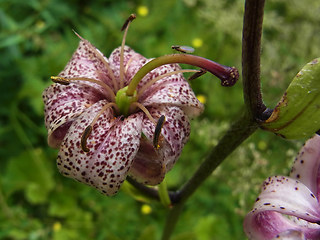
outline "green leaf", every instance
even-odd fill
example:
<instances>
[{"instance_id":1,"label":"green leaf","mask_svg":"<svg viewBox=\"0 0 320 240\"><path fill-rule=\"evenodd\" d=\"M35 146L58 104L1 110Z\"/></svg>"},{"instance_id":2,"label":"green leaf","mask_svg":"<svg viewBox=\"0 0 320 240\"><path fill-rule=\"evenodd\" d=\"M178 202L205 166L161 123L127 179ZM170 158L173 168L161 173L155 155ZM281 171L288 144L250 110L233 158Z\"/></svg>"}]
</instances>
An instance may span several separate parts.
<instances>
[{"instance_id":1,"label":"green leaf","mask_svg":"<svg viewBox=\"0 0 320 240\"><path fill-rule=\"evenodd\" d=\"M261 124L262 128L273 132L285 138L292 139L296 139L305 138L310 136L320 129L320 58L317 58L305 65L295 77L289 86L282 98L273 111L271 117Z\"/></svg>"},{"instance_id":2,"label":"green leaf","mask_svg":"<svg viewBox=\"0 0 320 240\"><path fill-rule=\"evenodd\" d=\"M54 187L54 181L52 177L52 173L51 168L46 161L47 159L41 149L35 149L26 151L16 157L10 159L10 160L3 178L6 193L9 195L17 191L22 190L25 192L26 197L30 203L44 203L46 200L49 193Z\"/></svg>"}]
</instances>

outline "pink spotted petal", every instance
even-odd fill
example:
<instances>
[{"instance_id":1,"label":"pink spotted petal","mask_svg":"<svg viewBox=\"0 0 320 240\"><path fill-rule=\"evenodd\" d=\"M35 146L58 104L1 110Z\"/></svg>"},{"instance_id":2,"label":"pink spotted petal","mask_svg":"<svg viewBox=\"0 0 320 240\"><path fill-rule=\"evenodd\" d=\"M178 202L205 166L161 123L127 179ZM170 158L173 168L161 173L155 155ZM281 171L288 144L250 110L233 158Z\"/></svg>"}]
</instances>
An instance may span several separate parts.
<instances>
[{"instance_id":1,"label":"pink spotted petal","mask_svg":"<svg viewBox=\"0 0 320 240\"><path fill-rule=\"evenodd\" d=\"M314 240L318 240L320 236L319 229L319 225L315 224L311 227L309 223L307 226L302 226L289 219L285 217L281 214L277 212L273 211L263 211L261 212L257 210L255 212L254 210L246 216L244 223L244 230L249 240L261 240L282 239L286 239L285 236L291 232L292 235L288 236L295 237L293 232L299 232L299 236L304 235L307 239ZM291 240L295 238L287 238Z\"/></svg>"},{"instance_id":2,"label":"pink spotted petal","mask_svg":"<svg viewBox=\"0 0 320 240\"><path fill-rule=\"evenodd\" d=\"M197 116L202 113L203 109L204 109L203 104L201 104L190 87L187 81L182 81L183 76L182 78L181 74L177 74L179 75L174 75L170 77L172 80L162 84L157 87L154 92L148 92L148 96L142 102L143 106L156 107L160 105L175 106L181 108L189 117L193 117Z\"/></svg>"},{"instance_id":3,"label":"pink spotted petal","mask_svg":"<svg viewBox=\"0 0 320 240\"><path fill-rule=\"evenodd\" d=\"M279 176L269 177L264 183L261 194L258 197L253 209L246 217L244 223L244 229L249 239L271 239L283 232L289 230L295 230L302 231L306 236L313 237L320 237L320 225L315 224L320 221L320 206L316 198L313 194L303 183L291 178ZM288 219L285 215L288 215L303 219L312 223L306 224L304 225ZM318 238L310 238L314 240Z\"/></svg>"},{"instance_id":4,"label":"pink spotted petal","mask_svg":"<svg viewBox=\"0 0 320 240\"><path fill-rule=\"evenodd\" d=\"M48 145L55 148L59 147L65 135L73 120L81 114L87 107L100 100L105 98L100 92L89 86L84 84L71 84L67 86L63 85L53 84L46 89L43 93L43 99L45 106L45 124L48 131Z\"/></svg>"},{"instance_id":5,"label":"pink spotted petal","mask_svg":"<svg viewBox=\"0 0 320 240\"><path fill-rule=\"evenodd\" d=\"M158 152L162 152L165 160L166 172L170 170L180 155L184 145L187 141L189 137L190 133L190 126L188 118L181 109L176 107L164 106L162 107L154 108L150 108L149 111L153 117L156 121L162 115L166 116L166 120L164 124L160 138L160 149L158 149ZM155 124L149 120L145 115L144 117L142 130L145 135L152 143L153 139L155 128Z\"/></svg>"},{"instance_id":6,"label":"pink spotted petal","mask_svg":"<svg viewBox=\"0 0 320 240\"><path fill-rule=\"evenodd\" d=\"M163 155L161 151L155 150L152 144L152 141L150 141L144 137L141 138L139 150L135 158L132 166L130 170L129 175L137 181L144 184L152 185L156 185L160 183L164 178L166 171L165 163Z\"/></svg>"},{"instance_id":7,"label":"pink spotted petal","mask_svg":"<svg viewBox=\"0 0 320 240\"><path fill-rule=\"evenodd\" d=\"M125 45L124 50L124 68L125 72L124 85L128 85L134 75L144 64L146 60L146 58L141 55L137 53L129 47ZM116 77L118 80L120 77L120 53L121 47L118 47L111 53L109 58L110 66L111 66Z\"/></svg>"},{"instance_id":8,"label":"pink spotted petal","mask_svg":"<svg viewBox=\"0 0 320 240\"><path fill-rule=\"evenodd\" d=\"M272 239L275 240L305 240L305 237L303 233L299 231L295 230L290 230L286 231L282 233L281 233L274 238Z\"/></svg>"},{"instance_id":9,"label":"pink spotted petal","mask_svg":"<svg viewBox=\"0 0 320 240\"><path fill-rule=\"evenodd\" d=\"M66 66L62 72L60 72L59 76L69 78L79 77L83 77L95 79L100 80L107 84L111 89L113 86L111 75L112 75L108 70L106 64L110 65L107 58L95 47L88 41L83 38L80 42L78 47L74 53L71 59ZM103 89L100 85L93 83L87 82L85 83L99 90L103 93L108 96L108 92Z\"/></svg>"},{"instance_id":10,"label":"pink spotted petal","mask_svg":"<svg viewBox=\"0 0 320 240\"><path fill-rule=\"evenodd\" d=\"M139 182L150 185L155 185L160 183L163 179L166 173L171 169L181 153L182 149L188 138L190 133L190 127L188 119L181 109L174 107L163 107L159 108L154 108L148 109L153 118L157 121L161 115L165 115L166 121L163 126L161 135L159 141L160 149L155 149L153 145L153 140L155 128L155 124L145 115L143 117L142 129L143 135L141 142L140 148L135 159L132 167L130 170L130 175Z\"/></svg>"},{"instance_id":11,"label":"pink spotted petal","mask_svg":"<svg viewBox=\"0 0 320 240\"><path fill-rule=\"evenodd\" d=\"M91 150L87 153L83 152L80 146L81 137L85 129L91 122L95 116L107 101L100 101L89 108L79 117L72 124L61 146L57 161L58 167L61 173L66 176L72 178L96 188L106 195L112 195L117 192L121 184L125 179L134 159L139 147L141 131L141 117L138 113L123 120L113 118L112 110L106 110L99 118L87 140L87 147Z\"/></svg>"},{"instance_id":12,"label":"pink spotted petal","mask_svg":"<svg viewBox=\"0 0 320 240\"><path fill-rule=\"evenodd\" d=\"M300 151L296 159L291 172L290 175L293 178L295 178L302 182L315 194L317 194L317 198L319 199L319 190L318 177L320 174L319 170L320 168L320 135L315 135L314 137L308 140L304 146Z\"/></svg>"}]
</instances>

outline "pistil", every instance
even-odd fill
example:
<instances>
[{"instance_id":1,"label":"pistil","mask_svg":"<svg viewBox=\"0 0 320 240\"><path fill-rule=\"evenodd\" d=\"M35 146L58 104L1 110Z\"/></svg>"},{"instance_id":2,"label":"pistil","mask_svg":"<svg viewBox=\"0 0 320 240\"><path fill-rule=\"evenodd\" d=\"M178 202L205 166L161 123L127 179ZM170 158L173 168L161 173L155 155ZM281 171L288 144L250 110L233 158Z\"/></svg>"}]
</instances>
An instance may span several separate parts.
<instances>
[{"instance_id":1,"label":"pistil","mask_svg":"<svg viewBox=\"0 0 320 240\"><path fill-rule=\"evenodd\" d=\"M192 73L196 74L200 72L204 72L200 70L188 69L180 69L182 70L178 70L171 72L166 73L159 76L155 78L154 78L148 82L139 89L137 95L138 100L139 98L143 93L143 92L156 82L164 78L165 77L180 73L194 72Z\"/></svg>"},{"instance_id":2,"label":"pistil","mask_svg":"<svg viewBox=\"0 0 320 240\"><path fill-rule=\"evenodd\" d=\"M221 86L233 86L236 82L238 80L239 76L238 70L234 67L230 67L222 65L208 59L197 56L186 54L170 54L172 55L167 55L156 58L146 64L141 68L139 70L134 76L128 86L128 89L126 93L128 96L132 96L136 90L137 87L141 79L147 74L154 69L163 65L177 63L187 64L199 67L211 73L217 77L221 80Z\"/></svg>"}]
</instances>

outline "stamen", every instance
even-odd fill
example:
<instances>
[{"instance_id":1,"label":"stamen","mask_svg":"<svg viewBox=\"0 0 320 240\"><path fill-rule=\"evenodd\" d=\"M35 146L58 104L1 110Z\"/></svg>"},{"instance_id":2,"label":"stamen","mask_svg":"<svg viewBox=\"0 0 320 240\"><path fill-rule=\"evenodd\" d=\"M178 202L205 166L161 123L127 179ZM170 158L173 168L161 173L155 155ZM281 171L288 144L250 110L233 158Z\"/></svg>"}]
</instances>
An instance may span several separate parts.
<instances>
[{"instance_id":1,"label":"stamen","mask_svg":"<svg viewBox=\"0 0 320 240\"><path fill-rule=\"evenodd\" d=\"M108 72L113 84L114 89L117 90L118 90L118 85L112 69L110 67L109 63L107 62L102 54L87 40L83 38L77 33L74 30L74 32L81 40L87 44L90 48L103 63L106 68L107 68Z\"/></svg>"},{"instance_id":2,"label":"stamen","mask_svg":"<svg viewBox=\"0 0 320 240\"><path fill-rule=\"evenodd\" d=\"M146 115L149 119L151 121L155 124L156 124L156 122L152 116L151 115L149 111L141 104L137 102L133 102L131 105L131 106L136 107L142 110Z\"/></svg>"},{"instance_id":3,"label":"stamen","mask_svg":"<svg viewBox=\"0 0 320 240\"><path fill-rule=\"evenodd\" d=\"M194 48L193 48L189 46L182 46L178 45L175 45L171 46L171 48L177 51L184 53L192 53L194 52Z\"/></svg>"},{"instance_id":4,"label":"stamen","mask_svg":"<svg viewBox=\"0 0 320 240\"><path fill-rule=\"evenodd\" d=\"M170 72L160 75L157 77L151 80L144 85L139 90L137 94L137 95L138 100L146 89L147 89L156 82L161 79L168 76L180 73L193 72L196 74L200 71L199 70L189 69L180 69L182 70L178 70Z\"/></svg>"},{"instance_id":5,"label":"stamen","mask_svg":"<svg viewBox=\"0 0 320 240\"><path fill-rule=\"evenodd\" d=\"M115 103L111 102L112 103L108 103L102 107L102 108L97 114L90 124L84 131L81 137L81 148L84 152L88 152L90 151L86 144L87 142L87 140L92 131L93 127L103 112L107 110L109 108L114 107L117 111L117 105Z\"/></svg>"},{"instance_id":6,"label":"stamen","mask_svg":"<svg viewBox=\"0 0 320 240\"><path fill-rule=\"evenodd\" d=\"M111 101L115 102L115 95L112 89L106 84L102 81L94 79L82 77L65 78L63 77L55 76L51 76L51 80L56 83L64 85L69 85L70 83L70 81L83 81L95 83L99 85L109 93L111 97Z\"/></svg>"},{"instance_id":7,"label":"stamen","mask_svg":"<svg viewBox=\"0 0 320 240\"><path fill-rule=\"evenodd\" d=\"M158 120L155 130L153 140L153 145L155 149L159 149L160 147L159 143L161 132L161 131L166 120L164 115L161 115L159 119Z\"/></svg>"},{"instance_id":8,"label":"stamen","mask_svg":"<svg viewBox=\"0 0 320 240\"><path fill-rule=\"evenodd\" d=\"M198 78L203 75L207 72L205 69L200 69L200 70L192 75L188 78L188 81L191 81L197 78Z\"/></svg>"},{"instance_id":9,"label":"stamen","mask_svg":"<svg viewBox=\"0 0 320 240\"><path fill-rule=\"evenodd\" d=\"M127 63L124 70L124 74L126 75L127 74L128 68L135 59L138 58L138 55L134 55L131 57L130 58Z\"/></svg>"},{"instance_id":10,"label":"stamen","mask_svg":"<svg viewBox=\"0 0 320 240\"><path fill-rule=\"evenodd\" d=\"M135 14L131 14L124 24L121 29L121 31L124 31L124 33L121 46L120 55L120 88L121 90L124 86L124 50L125 42L127 34L130 24L136 17L136 15Z\"/></svg>"}]
</instances>

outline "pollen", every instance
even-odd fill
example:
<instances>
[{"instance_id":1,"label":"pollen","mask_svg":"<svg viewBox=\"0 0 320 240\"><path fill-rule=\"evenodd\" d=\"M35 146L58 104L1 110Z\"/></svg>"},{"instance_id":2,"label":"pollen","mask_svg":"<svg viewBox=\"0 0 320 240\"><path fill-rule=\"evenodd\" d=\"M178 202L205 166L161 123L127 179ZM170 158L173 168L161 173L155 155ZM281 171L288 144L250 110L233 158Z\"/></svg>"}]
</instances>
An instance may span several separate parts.
<instances>
[{"instance_id":1,"label":"pollen","mask_svg":"<svg viewBox=\"0 0 320 240\"><path fill-rule=\"evenodd\" d=\"M194 38L192 41L192 46L195 48L199 48L203 46L203 40L200 38Z\"/></svg>"},{"instance_id":2,"label":"pollen","mask_svg":"<svg viewBox=\"0 0 320 240\"><path fill-rule=\"evenodd\" d=\"M206 97L207 96L201 95L197 95L197 99L203 104L205 104L207 100Z\"/></svg>"},{"instance_id":3,"label":"pollen","mask_svg":"<svg viewBox=\"0 0 320 240\"><path fill-rule=\"evenodd\" d=\"M145 215L147 215L151 213L152 211L152 210L151 206L147 204L143 204L141 207L141 213Z\"/></svg>"},{"instance_id":4,"label":"pollen","mask_svg":"<svg viewBox=\"0 0 320 240\"><path fill-rule=\"evenodd\" d=\"M137 10L137 14L140 16L144 17L148 15L149 11L148 7L143 5L142 5L138 7Z\"/></svg>"}]
</instances>

